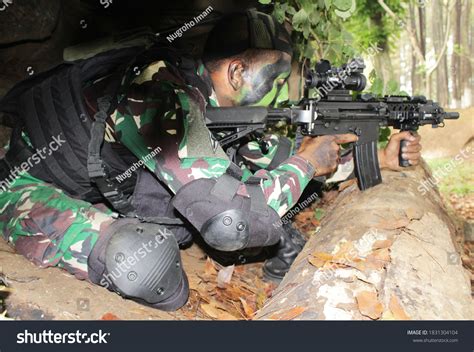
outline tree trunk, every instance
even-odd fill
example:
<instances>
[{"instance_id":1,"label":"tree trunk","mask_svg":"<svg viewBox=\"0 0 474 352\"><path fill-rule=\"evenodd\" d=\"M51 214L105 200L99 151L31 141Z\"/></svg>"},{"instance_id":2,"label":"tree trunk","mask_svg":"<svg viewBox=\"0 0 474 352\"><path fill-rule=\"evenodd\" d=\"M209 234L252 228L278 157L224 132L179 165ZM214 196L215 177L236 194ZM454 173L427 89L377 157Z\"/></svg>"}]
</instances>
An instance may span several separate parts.
<instances>
[{"instance_id":1,"label":"tree trunk","mask_svg":"<svg viewBox=\"0 0 474 352\"><path fill-rule=\"evenodd\" d=\"M454 41L453 39L454 48L451 61L451 69L453 93L452 96L453 97L452 102L453 100L452 106L453 108L460 107L461 95L460 60L459 49L461 45L461 22L460 20L462 12L462 4L461 0L456 0L454 13L453 14L453 31Z\"/></svg>"},{"instance_id":2,"label":"tree trunk","mask_svg":"<svg viewBox=\"0 0 474 352\"><path fill-rule=\"evenodd\" d=\"M470 107L472 104L471 96L472 84L472 71L470 59L473 58L469 56L470 50L470 40L472 33L469 33L470 21L470 14L472 6L472 1L464 1L463 8L461 16L458 20L461 24L462 31L461 36L461 51L460 68L461 72L460 81L461 93L460 91L461 101L461 107Z\"/></svg>"},{"instance_id":3,"label":"tree trunk","mask_svg":"<svg viewBox=\"0 0 474 352\"><path fill-rule=\"evenodd\" d=\"M446 16L442 16L446 10L442 3L443 2L433 2L432 9L432 36L434 49L436 58L443 50L443 46L445 37L446 29L444 25ZM436 69L436 93L437 101L443 106L448 106L449 94L448 93L447 57L446 52L445 50Z\"/></svg>"},{"instance_id":4,"label":"tree trunk","mask_svg":"<svg viewBox=\"0 0 474 352\"><path fill-rule=\"evenodd\" d=\"M423 54L424 62L423 62L426 66L426 24L425 7L419 5L418 10L419 28L418 32L419 36L419 40L422 56ZM424 94L429 96L431 90L431 86L429 77L426 77L426 73L427 67L424 67L424 71L421 77L421 81L424 88Z\"/></svg>"},{"instance_id":5,"label":"tree trunk","mask_svg":"<svg viewBox=\"0 0 474 352\"><path fill-rule=\"evenodd\" d=\"M395 73L393 67L391 58L388 49L384 49L384 50L377 54L374 58L374 64L375 70L384 83L384 90L390 80L395 80Z\"/></svg>"},{"instance_id":6,"label":"tree trunk","mask_svg":"<svg viewBox=\"0 0 474 352\"><path fill-rule=\"evenodd\" d=\"M387 38L383 38L383 40L379 41L377 44L382 50L374 56L374 64L375 70L379 76L383 80L384 86L384 92L387 85L388 81L392 80L395 78L392 65L391 60L389 53L389 48ZM371 20L377 28L383 28L382 17L383 19L383 12L376 12L371 16Z\"/></svg>"},{"instance_id":7,"label":"tree trunk","mask_svg":"<svg viewBox=\"0 0 474 352\"><path fill-rule=\"evenodd\" d=\"M473 40L474 32L474 21L470 21L469 30L469 36L470 40L469 49L469 56L470 58L474 57L474 38ZM470 88L471 94L471 103L474 103L474 81L471 74L470 78L471 80L471 84ZM472 64L471 66L471 72L472 74ZM470 4L470 5L472 9L472 4ZM468 15L471 16L471 14Z\"/></svg>"},{"instance_id":8,"label":"tree trunk","mask_svg":"<svg viewBox=\"0 0 474 352\"><path fill-rule=\"evenodd\" d=\"M417 73L418 66L417 57L414 51L412 49L411 64L411 75L412 95L419 95L420 90L422 86L420 73ZM409 24L412 32L417 33L417 21L415 9L413 3L409 1L409 14L410 22Z\"/></svg>"},{"instance_id":9,"label":"tree trunk","mask_svg":"<svg viewBox=\"0 0 474 352\"><path fill-rule=\"evenodd\" d=\"M421 167L403 172L383 172L384 183L361 193L354 184L341 192L323 222L319 231L311 237L271 299L257 314L257 319L466 319L472 319L472 303L469 276L461 264L454 240L455 226L447 214L438 191L426 185L429 174Z\"/></svg>"}]
</instances>

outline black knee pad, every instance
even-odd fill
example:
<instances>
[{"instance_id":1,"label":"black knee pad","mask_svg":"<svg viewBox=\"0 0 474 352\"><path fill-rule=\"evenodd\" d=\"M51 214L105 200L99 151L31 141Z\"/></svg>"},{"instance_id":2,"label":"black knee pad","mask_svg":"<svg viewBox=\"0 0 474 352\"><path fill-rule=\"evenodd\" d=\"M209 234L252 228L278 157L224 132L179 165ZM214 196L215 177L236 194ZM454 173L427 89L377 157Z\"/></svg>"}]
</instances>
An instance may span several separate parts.
<instances>
[{"instance_id":1,"label":"black knee pad","mask_svg":"<svg viewBox=\"0 0 474 352\"><path fill-rule=\"evenodd\" d=\"M182 267L179 248L173 233L163 226L154 224L140 223L128 223L120 227L112 234L105 250L105 271L99 284L115 291L123 296L163 310L176 310L186 303L189 292L188 282Z\"/></svg>"},{"instance_id":2,"label":"black knee pad","mask_svg":"<svg viewBox=\"0 0 474 352\"><path fill-rule=\"evenodd\" d=\"M267 205L262 191L259 185L247 185L247 191L256 190L250 197L240 196L237 191L242 183L228 175L224 175L217 179L198 179L187 184L180 189L173 200L173 205L201 234L207 244L220 251L234 251L246 248L269 246L277 243L284 232L282 228L280 219L276 211ZM256 198L259 194L261 199Z\"/></svg>"}]
</instances>

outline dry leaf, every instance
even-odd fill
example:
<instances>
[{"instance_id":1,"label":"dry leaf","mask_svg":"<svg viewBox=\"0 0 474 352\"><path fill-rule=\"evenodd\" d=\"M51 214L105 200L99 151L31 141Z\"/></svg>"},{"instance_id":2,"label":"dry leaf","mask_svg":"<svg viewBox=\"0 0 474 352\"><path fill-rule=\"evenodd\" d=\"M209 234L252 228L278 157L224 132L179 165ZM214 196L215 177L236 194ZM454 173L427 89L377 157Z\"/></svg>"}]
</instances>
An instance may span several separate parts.
<instances>
[{"instance_id":1,"label":"dry leaf","mask_svg":"<svg viewBox=\"0 0 474 352\"><path fill-rule=\"evenodd\" d=\"M354 244L350 241L346 241L339 244L339 248L336 254L334 254L334 257L339 258L345 258L349 253L349 257L354 257L354 254L358 253L355 251Z\"/></svg>"},{"instance_id":2,"label":"dry leaf","mask_svg":"<svg viewBox=\"0 0 474 352\"><path fill-rule=\"evenodd\" d=\"M367 268L376 270L383 269L390 261L391 260L389 250L388 248L383 248L372 252L371 254L367 256L365 263Z\"/></svg>"},{"instance_id":3,"label":"dry leaf","mask_svg":"<svg viewBox=\"0 0 474 352\"><path fill-rule=\"evenodd\" d=\"M331 254L322 252L315 252L311 255L314 257L324 261L329 261L333 259L335 257Z\"/></svg>"},{"instance_id":4,"label":"dry leaf","mask_svg":"<svg viewBox=\"0 0 474 352\"><path fill-rule=\"evenodd\" d=\"M354 268L362 272L363 272L366 270L366 266L365 261L359 258L355 258L352 262L346 263L347 266Z\"/></svg>"},{"instance_id":5,"label":"dry leaf","mask_svg":"<svg viewBox=\"0 0 474 352\"><path fill-rule=\"evenodd\" d=\"M101 320L119 320L121 319L112 313L107 313L103 315L100 319Z\"/></svg>"},{"instance_id":6,"label":"dry leaf","mask_svg":"<svg viewBox=\"0 0 474 352\"><path fill-rule=\"evenodd\" d=\"M220 270L219 271L217 275L217 286L220 288L224 288L228 284L231 282L232 276L234 271L235 265L230 265L232 266L225 267Z\"/></svg>"},{"instance_id":7,"label":"dry leaf","mask_svg":"<svg viewBox=\"0 0 474 352\"><path fill-rule=\"evenodd\" d=\"M408 226L410 222L410 220L406 217L401 217L397 219L389 218L391 219L380 219L374 226L380 229L393 230Z\"/></svg>"},{"instance_id":8,"label":"dry leaf","mask_svg":"<svg viewBox=\"0 0 474 352\"><path fill-rule=\"evenodd\" d=\"M246 269L245 265L239 265L235 267L234 272L236 274L243 275L245 273Z\"/></svg>"},{"instance_id":9,"label":"dry leaf","mask_svg":"<svg viewBox=\"0 0 474 352\"><path fill-rule=\"evenodd\" d=\"M372 247L373 250L381 249L385 248L389 248L394 243L390 240L378 240L376 241L375 241Z\"/></svg>"},{"instance_id":10,"label":"dry leaf","mask_svg":"<svg viewBox=\"0 0 474 352\"><path fill-rule=\"evenodd\" d=\"M343 182L339 184L339 191L343 191L345 189L357 183L357 180L355 179L350 179L348 180Z\"/></svg>"},{"instance_id":11,"label":"dry leaf","mask_svg":"<svg viewBox=\"0 0 474 352\"><path fill-rule=\"evenodd\" d=\"M392 312L388 310L384 312L381 318L381 320L396 320L392 313L390 313Z\"/></svg>"},{"instance_id":12,"label":"dry leaf","mask_svg":"<svg viewBox=\"0 0 474 352\"><path fill-rule=\"evenodd\" d=\"M236 285L228 285L225 289L219 290L218 289L218 293L221 293L223 297L233 301L239 301L241 297L245 297L253 295L251 292L245 291L243 287L240 287Z\"/></svg>"},{"instance_id":13,"label":"dry leaf","mask_svg":"<svg viewBox=\"0 0 474 352\"><path fill-rule=\"evenodd\" d=\"M248 301L241 297L240 299L245 315L248 319L252 319L256 312L255 306L256 305L248 302Z\"/></svg>"},{"instance_id":14,"label":"dry leaf","mask_svg":"<svg viewBox=\"0 0 474 352\"><path fill-rule=\"evenodd\" d=\"M208 276L212 276L217 274L217 271L213 262L211 258L210 260L209 256L206 261L204 273Z\"/></svg>"},{"instance_id":15,"label":"dry leaf","mask_svg":"<svg viewBox=\"0 0 474 352\"><path fill-rule=\"evenodd\" d=\"M393 295L392 294L389 304L389 308L391 313L395 320L410 320L410 318L406 313L401 305L397 296Z\"/></svg>"},{"instance_id":16,"label":"dry leaf","mask_svg":"<svg viewBox=\"0 0 474 352\"><path fill-rule=\"evenodd\" d=\"M291 320L297 317L303 313L306 309L305 307L299 307L299 306L291 309L287 311L275 313L269 317L272 320Z\"/></svg>"},{"instance_id":17,"label":"dry leaf","mask_svg":"<svg viewBox=\"0 0 474 352\"><path fill-rule=\"evenodd\" d=\"M204 313L210 317L214 319L221 320L237 320L238 318L232 315L224 310L218 308L212 304L201 304L201 308Z\"/></svg>"},{"instance_id":18,"label":"dry leaf","mask_svg":"<svg viewBox=\"0 0 474 352\"><path fill-rule=\"evenodd\" d=\"M358 293L356 297L357 302L359 310L361 314L375 320L380 318L383 312L383 306L378 300L377 293L368 291L363 291Z\"/></svg>"},{"instance_id":19,"label":"dry leaf","mask_svg":"<svg viewBox=\"0 0 474 352\"><path fill-rule=\"evenodd\" d=\"M330 262L333 258L333 255L327 253L319 252L314 252L310 258L308 258L309 262L314 266L318 268L320 268L324 267L326 263Z\"/></svg>"},{"instance_id":20,"label":"dry leaf","mask_svg":"<svg viewBox=\"0 0 474 352\"><path fill-rule=\"evenodd\" d=\"M348 267L352 267L356 268L360 270L364 270L365 268L361 260L357 255L358 253L351 241L340 243L337 253L333 254L330 254L322 252L314 252L308 260L312 265L318 268L327 269L334 269Z\"/></svg>"}]
</instances>

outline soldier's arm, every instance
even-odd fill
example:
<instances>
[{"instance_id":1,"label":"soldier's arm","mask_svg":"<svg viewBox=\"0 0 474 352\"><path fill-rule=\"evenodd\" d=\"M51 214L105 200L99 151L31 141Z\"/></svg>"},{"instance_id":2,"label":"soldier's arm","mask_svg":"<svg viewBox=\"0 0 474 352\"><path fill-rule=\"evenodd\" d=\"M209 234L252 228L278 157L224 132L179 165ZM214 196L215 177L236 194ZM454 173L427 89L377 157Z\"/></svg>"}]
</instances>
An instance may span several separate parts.
<instances>
[{"instance_id":1,"label":"soldier's arm","mask_svg":"<svg viewBox=\"0 0 474 352\"><path fill-rule=\"evenodd\" d=\"M170 189L173 193L177 193L183 186L195 180L206 178L218 178L224 174L230 164L229 159L224 156L208 157L194 157L187 146L189 127L188 120L189 116L189 104L183 95L176 95L166 82L157 82L152 84L148 82L129 92L128 104L119 108L115 116L115 129L121 137L121 141L138 157L143 159L150 150L154 150L159 147L161 152L153 158L153 163L147 162L146 166L160 178ZM281 216L295 204L312 177L314 173L313 167L301 157L293 156L277 166L274 170L260 170L255 175L264 178L261 185L267 204ZM247 186L243 185L238 189L238 195L248 196ZM212 144L212 140L204 137L199 142ZM251 174L246 171L246 179Z\"/></svg>"},{"instance_id":2,"label":"soldier's arm","mask_svg":"<svg viewBox=\"0 0 474 352\"><path fill-rule=\"evenodd\" d=\"M239 147L238 154L243 159L244 163L253 169L265 169L272 170L291 155L292 147L291 141L287 138L273 134L266 134L260 142L256 141L251 141L240 148Z\"/></svg>"}]
</instances>

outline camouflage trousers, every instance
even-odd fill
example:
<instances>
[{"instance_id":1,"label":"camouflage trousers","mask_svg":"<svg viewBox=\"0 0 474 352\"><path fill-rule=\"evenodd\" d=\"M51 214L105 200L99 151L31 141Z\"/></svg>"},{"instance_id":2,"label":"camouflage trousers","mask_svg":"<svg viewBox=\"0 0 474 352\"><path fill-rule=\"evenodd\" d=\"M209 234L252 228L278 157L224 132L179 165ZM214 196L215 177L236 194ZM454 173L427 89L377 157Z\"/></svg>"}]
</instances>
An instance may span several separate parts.
<instances>
[{"instance_id":1,"label":"camouflage trousers","mask_svg":"<svg viewBox=\"0 0 474 352\"><path fill-rule=\"evenodd\" d=\"M23 255L35 264L41 267L57 266L63 268L80 279L88 279L87 259L94 245L99 237L114 220L112 212L105 207L97 206L68 196L62 190L33 177L27 173L23 173L14 180L6 191L0 190L0 234L18 253Z\"/></svg>"}]
</instances>

